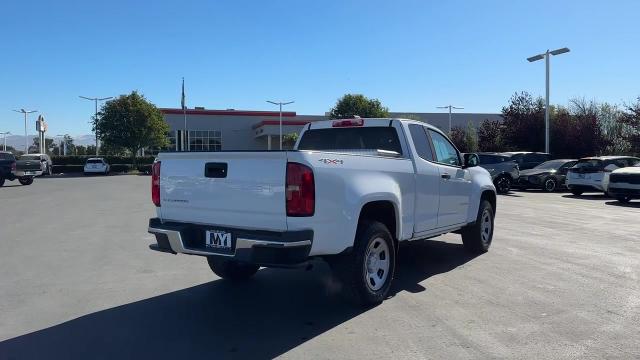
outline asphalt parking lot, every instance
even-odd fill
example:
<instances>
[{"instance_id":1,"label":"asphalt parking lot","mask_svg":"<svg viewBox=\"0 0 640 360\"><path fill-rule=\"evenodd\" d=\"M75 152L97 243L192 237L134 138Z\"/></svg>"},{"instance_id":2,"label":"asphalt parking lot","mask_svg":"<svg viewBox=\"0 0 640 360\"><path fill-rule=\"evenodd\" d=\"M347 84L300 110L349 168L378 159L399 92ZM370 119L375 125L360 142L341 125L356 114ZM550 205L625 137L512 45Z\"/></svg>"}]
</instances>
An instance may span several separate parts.
<instances>
[{"instance_id":1,"label":"asphalt parking lot","mask_svg":"<svg viewBox=\"0 0 640 360\"><path fill-rule=\"evenodd\" d=\"M156 253L147 249L153 238L146 233L147 219L155 214L149 192L149 176L112 176L84 178L38 178L31 187L9 182L0 191L0 359L29 359L144 358L167 359L200 358L265 358L374 359L431 358L454 359L481 358L640 358L640 202L622 206L600 195L576 198L565 193L518 192L499 197L495 236L490 252L476 258L462 251L459 235L449 235L403 248L392 297L379 306L365 311L345 303L326 266L320 265L310 270L263 269L249 282L237 286L215 278L203 258Z\"/></svg>"}]
</instances>

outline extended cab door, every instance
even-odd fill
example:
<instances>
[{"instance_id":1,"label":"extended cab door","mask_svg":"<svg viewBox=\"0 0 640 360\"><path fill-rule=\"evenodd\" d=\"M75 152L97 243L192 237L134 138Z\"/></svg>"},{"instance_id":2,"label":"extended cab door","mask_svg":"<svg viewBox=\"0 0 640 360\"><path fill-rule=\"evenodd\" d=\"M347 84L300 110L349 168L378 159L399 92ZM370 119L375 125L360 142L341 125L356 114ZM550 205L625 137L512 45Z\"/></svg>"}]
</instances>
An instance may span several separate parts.
<instances>
[{"instance_id":1,"label":"extended cab door","mask_svg":"<svg viewBox=\"0 0 640 360\"><path fill-rule=\"evenodd\" d=\"M438 217L438 227L444 227L466 223L472 187L471 177L469 171L462 168L462 160L460 155L452 143L443 135L429 128L428 132L430 136L433 149L434 156L440 177L439 193L440 195Z\"/></svg>"},{"instance_id":2,"label":"extended cab door","mask_svg":"<svg viewBox=\"0 0 640 360\"><path fill-rule=\"evenodd\" d=\"M433 152L424 126L417 124L409 124L409 130L416 153L419 156L414 159L416 174L415 178L416 184L416 191L414 217L414 233L419 233L437 228L438 220L439 199L440 185L440 176L438 168L434 162Z\"/></svg>"}]
</instances>

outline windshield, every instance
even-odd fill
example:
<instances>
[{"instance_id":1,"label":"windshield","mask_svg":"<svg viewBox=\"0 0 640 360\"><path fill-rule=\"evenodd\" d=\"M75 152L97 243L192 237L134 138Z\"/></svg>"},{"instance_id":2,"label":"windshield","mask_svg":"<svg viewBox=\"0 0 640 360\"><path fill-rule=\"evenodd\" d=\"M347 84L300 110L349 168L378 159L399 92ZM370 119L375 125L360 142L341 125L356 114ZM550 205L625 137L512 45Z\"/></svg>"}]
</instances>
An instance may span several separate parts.
<instances>
[{"instance_id":1,"label":"windshield","mask_svg":"<svg viewBox=\"0 0 640 360\"><path fill-rule=\"evenodd\" d=\"M40 160L40 158L39 156L29 155L24 155L19 158L21 160Z\"/></svg>"},{"instance_id":2,"label":"windshield","mask_svg":"<svg viewBox=\"0 0 640 360\"><path fill-rule=\"evenodd\" d=\"M553 161L548 161L538 165L533 168L538 169L556 170L566 163L566 161L562 160L551 160Z\"/></svg>"},{"instance_id":3,"label":"windshield","mask_svg":"<svg viewBox=\"0 0 640 360\"><path fill-rule=\"evenodd\" d=\"M602 161L597 159L582 159L578 161L578 163L572 168L579 169L596 169L601 167L602 165Z\"/></svg>"},{"instance_id":4,"label":"windshield","mask_svg":"<svg viewBox=\"0 0 640 360\"><path fill-rule=\"evenodd\" d=\"M89 159L88 161L87 159L87 164L102 164L102 160L96 159Z\"/></svg>"}]
</instances>

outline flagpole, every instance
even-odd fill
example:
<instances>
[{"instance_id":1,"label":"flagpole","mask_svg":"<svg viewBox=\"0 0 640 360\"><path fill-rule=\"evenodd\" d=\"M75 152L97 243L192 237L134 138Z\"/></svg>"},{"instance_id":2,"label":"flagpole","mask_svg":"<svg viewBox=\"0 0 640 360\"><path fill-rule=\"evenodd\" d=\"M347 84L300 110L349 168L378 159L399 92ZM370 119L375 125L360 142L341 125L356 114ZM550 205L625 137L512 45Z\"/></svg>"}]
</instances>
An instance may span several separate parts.
<instances>
[{"instance_id":1,"label":"flagpole","mask_svg":"<svg viewBox=\"0 0 640 360\"><path fill-rule=\"evenodd\" d=\"M187 149L187 121L185 101L184 82L184 76L182 79L182 99L181 103L183 111L184 121L183 139L182 144L182 151L186 151Z\"/></svg>"}]
</instances>

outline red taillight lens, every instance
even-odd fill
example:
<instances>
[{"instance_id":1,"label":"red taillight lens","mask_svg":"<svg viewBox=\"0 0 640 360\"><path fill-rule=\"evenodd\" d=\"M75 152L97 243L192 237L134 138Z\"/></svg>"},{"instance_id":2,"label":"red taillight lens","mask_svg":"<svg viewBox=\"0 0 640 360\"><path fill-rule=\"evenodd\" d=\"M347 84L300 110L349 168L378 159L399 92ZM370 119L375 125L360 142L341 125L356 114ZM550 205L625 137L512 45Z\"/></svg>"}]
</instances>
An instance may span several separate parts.
<instances>
[{"instance_id":1,"label":"red taillight lens","mask_svg":"<svg viewBox=\"0 0 640 360\"><path fill-rule=\"evenodd\" d=\"M364 124L364 119L358 118L357 119L353 119L337 120L332 122L332 127L352 127L363 126Z\"/></svg>"},{"instance_id":2,"label":"red taillight lens","mask_svg":"<svg viewBox=\"0 0 640 360\"><path fill-rule=\"evenodd\" d=\"M11 171L15 172L17 169L16 162L13 162L11 165Z\"/></svg>"},{"instance_id":3,"label":"red taillight lens","mask_svg":"<svg viewBox=\"0 0 640 360\"><path fill-rule=\"evenodd\" d=\"M291 163L287 163L286 180L286 208L287 216L295 216L299 217L306 216L313 216L315 207L315 193L314 174L310 167L302 164L289 162Z\"/></svg>"},{"instance_id":4,"label":"red taillight lens","mask_svg":"<svg viewBox=\"0 0 640 360\"><path fill-rule=\"evenodd\" d=\"M160 176L161 162L157 160L152 166L152 182L151 184L152 200L156 207L161 207L160 200Z\"/></svg>"}]
</instances>

